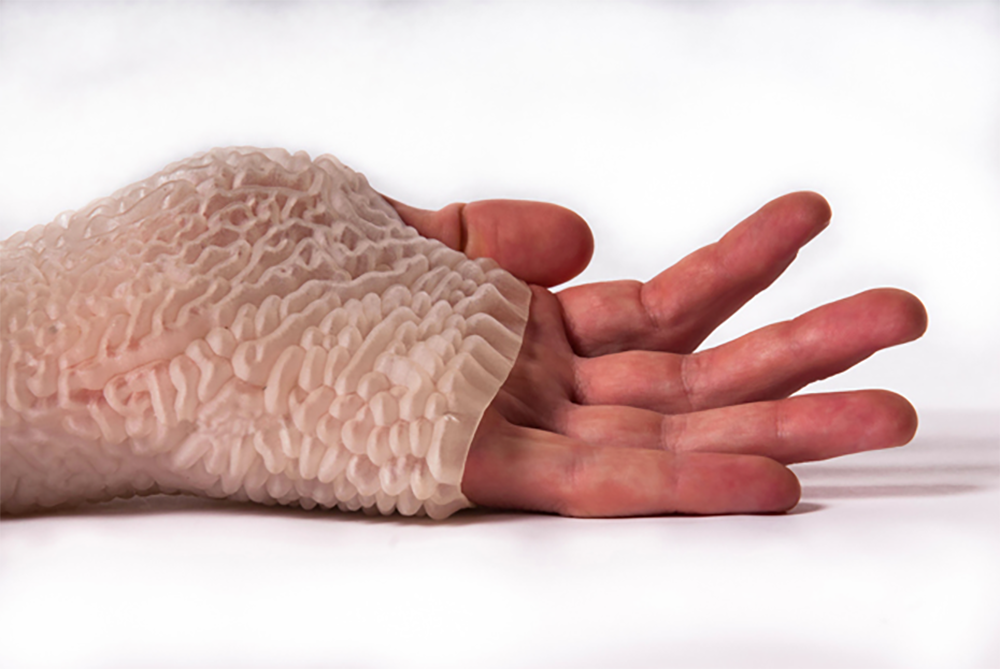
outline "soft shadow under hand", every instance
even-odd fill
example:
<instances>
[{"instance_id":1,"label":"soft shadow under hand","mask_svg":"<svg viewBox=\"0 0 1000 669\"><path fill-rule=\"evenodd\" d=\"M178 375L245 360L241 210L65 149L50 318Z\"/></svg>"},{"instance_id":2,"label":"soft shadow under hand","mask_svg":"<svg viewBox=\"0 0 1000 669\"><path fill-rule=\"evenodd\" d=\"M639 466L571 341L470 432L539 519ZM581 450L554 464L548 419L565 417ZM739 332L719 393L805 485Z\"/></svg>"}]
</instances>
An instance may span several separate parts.
<instances>
[{"instance_id":1,"label":"soft shadow under hand","mask_svg":"<svg viewBox=\"0 0 1000 669\"><path fill-rule=\"evenodd\" d=\"M977 438L938 438L919 440L904 449L860 454L830 463L813 463L795 468L803 487L803 497L808 500L826 499L901 498L935 497L974 493L1000 485L1000 453L996 440Z\"/></svg>"}]
</instances>

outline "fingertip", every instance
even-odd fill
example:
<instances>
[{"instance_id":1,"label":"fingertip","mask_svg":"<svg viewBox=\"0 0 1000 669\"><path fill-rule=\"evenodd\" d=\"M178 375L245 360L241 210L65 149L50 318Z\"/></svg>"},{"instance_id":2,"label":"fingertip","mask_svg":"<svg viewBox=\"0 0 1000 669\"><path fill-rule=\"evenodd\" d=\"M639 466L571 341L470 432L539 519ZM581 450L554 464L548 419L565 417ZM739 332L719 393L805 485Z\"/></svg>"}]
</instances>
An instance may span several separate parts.
<instances>
[{"instance_id":1,"label":"fingertip","mask_svg":"<svg viewBox=\"0 0 1000 669\"><path fill-rule=\"evenodd\" d=\"M552 235L557 239L562 238L573 243L567 248L566 255L569 260L575 261L575 265L567 260L567 267L572 270L574 276L585 269L592 258L595 247L595 242L591 228L588 224L579 214L562 206L551 204L550 208L553 228Z\"/></svg>"},{"instance_id":2,"label":"fingertip","mask_svg":"<svg viewBox=\"0 0 1000 669\"><path fill-rule=\"evenodd\" d=\"M894 419L890 424L890 431L891 443L895 446L902 446L913 440L919 427L919 416L914 406L904 397L898 394L883 390L888 397L888 401L893 405L892 415Z\"/></svg>"},{"instance_id":3,"label":"fingertip","mask_svg":"<svg viewBox=\"0 0 1000 669\"><path fill-rule=\"evenodd\" d=\"M801 486L795 474L787 467L768 457L747 454L691 453L677 455L678 476L676 496L679 501L678 511L685 513L708 514L757 513L777 513L791 510L801 498Z\"/></svg>"},{"instance_id":4,"label":"fingertip","mask_svg":"<svg viewBox=\"0 0 1000 669\"><path fill-rule=\"evenodd\" d=\"M895 288L878 288L867 292L879 313L884 314L884 326L887 330L887 337L890 343L897 344L909 342L919 338L925 333L928 325L928 316L925 306L916 296L906 291Z\"/></svg>"},{"instance_id":5,"label":"fingertip","mask_svg":"<svg viewBox=\"0 0 1000 669\"><path fill-rule=\"evenodd\" d=\"M804 231L805 235L800 242L800 246L810 241L828 226L832 218L832 210L828 201L821 195L812 191L798 191L786 195L771 202L768 206L776 205L781 207L786 217L795 227Z\"/></svg>"},{"instance_id":6,"label":"fingertip","mask_svg":"<svg viewBox=\"0 0 1000 669\"><path fill-rule=\"evenodd\" d=\"M592 231L584 219L573 211L557 205L550 205L550 228L548 234L552 251L552 263L547 282L540 285L553 286L566 282L579 274L589 265L594 253L595 243Z\"/></svg>"},{"instance_id":7,"label":"fingertip","mask_svg":"<svg viewBox=\"0 0 1000 669\"><path fill-rule=\"evenodd\" d=\"M579 274L589 263L594 251L594 240L591 230L583 218L569 209L550 203L513 200L485 200L470 203L463 209L463 220L467 235L466 253L472 257L491 257L503 267L525 281L547 287L560 284Z\"/></svg>"},{"instance_id":8,"label":"fingertip","mask_svg":"<svg viewBox=\"0 0 1000 669\"><path fill-rule=\"evenodd\" d=\"M827 224L832 220L832 208L827 199L819 193L812 191L799 191L791 194L798 202L803 214L807 216L812 220Z\"/></svg>"},{"instance_id":9,"label":"fingertip","mask_svg":"<svg viewBox=\"0 0 1000 669\"><path fill-rule=\"evenodd\" d=\"M758 465L762 471L758 479L761 483L757 490L756 511L766 513L779 513L789 511L797 505L801 498L801 485L797 477L788 467L768 458L761 457Z\"/></svg>"},{"instance_id":10,"label":"fingertip","mask_svg":"<svg viewBox=\"0 0 1000 669\"><path fill-rule=\"evenodd\" d=\"M828 202L819 194L807 190L784 195L770 201L726 234L713 248L718 255L717 264L725 267L728 273L736 276L742 285L753 285L756 292L769 285L792 262L799 250L813 239L828 226L832 213Z\"/></svg>"},{"instance_id":11,"label":"fingertip","mask_svg":"<svg viewBox=\"0 0 1000 669\"><path fill-rule=\"evenodd\" d=\"M871 428L869 448L891 448L901 446L910 442L916 434L919 424L919 418L915 407L904 397L896 393L886 390L871 390L867 392L877 413L876 417L869 421Z\"/></svg>"},{"instance_id":12,"label":"fingertip","mask_svg":"<svg viewBox=\"0 0 1000 669\"><path fill-rule=\"evenodd\" d=\"M922 301L914 295L906 291L898 289L888 289L898 294L898 298L902 307L904 314L904 321L909 338L907 341L911 341L921 337L927 330L929 318L926 308Z\"/></svg>"},{"instance_id":13,"label":"fingertip","mask_svg":"<svg viewBox=\"0 0 1000 669\"><path fill-rule=\"evenodd\" d=\"M783 494L780 498L780 504L777 505L779 511L783 512L791 510L800 502L802 494L802 489L801 484L797 476L787 467L782 467L786 473L784 485Z\"/></svg>"}]
</instances>

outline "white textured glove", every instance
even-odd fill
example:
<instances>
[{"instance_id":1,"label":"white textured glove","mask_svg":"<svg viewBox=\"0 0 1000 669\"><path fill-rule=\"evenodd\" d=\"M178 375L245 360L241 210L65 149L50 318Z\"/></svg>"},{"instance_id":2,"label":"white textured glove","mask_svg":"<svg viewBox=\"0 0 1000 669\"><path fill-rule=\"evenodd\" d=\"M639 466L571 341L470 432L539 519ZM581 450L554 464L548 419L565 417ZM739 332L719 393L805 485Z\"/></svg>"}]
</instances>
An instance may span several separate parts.
<instances>
[{"instance_id":1,"label":"white textured glove","mask_svg":"<svg viewBox=\"0 0 1000 669\"><path fill-rule=\"evenodd\" d=\"M462 468L479 421L509 373L519 350L528 313L530 289L489 260L474 260L410 229L362 177L328 155L312 161L304 153L238 148L217 150L171 165L160 174L0 243L0 507L7 513L137 494L180 492L260 502L446 516L470 504L461 491Z\"/></svg>"}]
</instances>

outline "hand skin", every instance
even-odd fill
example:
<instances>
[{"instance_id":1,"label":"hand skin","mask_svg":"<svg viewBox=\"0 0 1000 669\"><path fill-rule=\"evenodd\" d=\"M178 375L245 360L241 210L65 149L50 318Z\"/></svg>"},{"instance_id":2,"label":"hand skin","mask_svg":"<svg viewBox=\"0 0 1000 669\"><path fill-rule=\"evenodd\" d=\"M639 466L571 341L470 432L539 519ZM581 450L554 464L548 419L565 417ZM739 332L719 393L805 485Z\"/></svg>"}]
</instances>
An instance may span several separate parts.
<instances>
[{"instance_id":1,"label":"hand skin","mask_svg":"<svg viewBox=\"0 0 1000 669\"><path fill-rule=\"evenodd\" d=\"M489 199L428 212L389 200L407 223L472 257L490 257L533 287L533 300L522 349L510 376L486 412L468 455L462 490L474 504L587 517L778 512L794 508L801 496L797 478L785 465L902 445L915 435L918 415L906 399L885 390L870 390L790 396L808 384L846 370L881 349L914 340L926 331L927 313L917 297L896 289L874 289L818 308L789 321L774 324L709 350L693 351L719 325L784 272L801 248L827 226L832 215L827 201L813 192L786 194L764 206L715 243L698 250L648 282L616 281L549 291L584 270L594 250L588 225L574 212L548 203Z\"/></svg>"}]
</instances>

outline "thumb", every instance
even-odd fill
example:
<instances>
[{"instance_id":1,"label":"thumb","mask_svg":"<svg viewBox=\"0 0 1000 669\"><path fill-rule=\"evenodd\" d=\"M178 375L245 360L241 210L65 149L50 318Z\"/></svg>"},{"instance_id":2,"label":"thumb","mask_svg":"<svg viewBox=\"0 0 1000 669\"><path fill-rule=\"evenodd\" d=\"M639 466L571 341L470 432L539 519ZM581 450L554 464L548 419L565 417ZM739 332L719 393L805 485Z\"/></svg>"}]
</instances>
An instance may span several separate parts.
<instances>
[{"instance_id":1,"label":"thumb","mask_svg":"<svg viewBox=\"0 0 1000 669\"><path fill-rule=\"evenodd\" d=\"M436 211L420 209L386 198L407 224L416 228L422 235L439 240L472 258L489 257L523 281L547 287L558 285L578 275L588 264L593 254L594 240L588 225L580 216L566 208L550 203L516 200L484 200L466 204L454 203Z\"/></svg>"}]
</instances>

